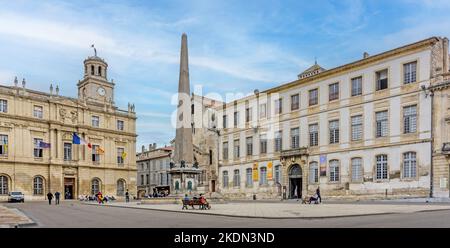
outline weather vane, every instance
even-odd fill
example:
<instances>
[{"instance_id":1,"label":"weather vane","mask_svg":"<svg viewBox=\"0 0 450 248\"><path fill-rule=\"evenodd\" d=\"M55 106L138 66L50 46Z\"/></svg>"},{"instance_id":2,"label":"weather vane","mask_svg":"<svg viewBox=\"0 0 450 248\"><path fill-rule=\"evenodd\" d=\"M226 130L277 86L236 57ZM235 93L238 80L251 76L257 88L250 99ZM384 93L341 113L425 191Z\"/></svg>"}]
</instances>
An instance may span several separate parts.
<instances>
[{"instance_id":1,"label":"weather vane","mask_svg":"<svg viewBox=\"0 0 450 248\"><path fill-rule=\"evenodd\" d=\"M95 46L94 48L94 44L93 44L90 46L94 49L94 53L96 57L97 56L97 52Z\"/></svg>"}]
</instances>

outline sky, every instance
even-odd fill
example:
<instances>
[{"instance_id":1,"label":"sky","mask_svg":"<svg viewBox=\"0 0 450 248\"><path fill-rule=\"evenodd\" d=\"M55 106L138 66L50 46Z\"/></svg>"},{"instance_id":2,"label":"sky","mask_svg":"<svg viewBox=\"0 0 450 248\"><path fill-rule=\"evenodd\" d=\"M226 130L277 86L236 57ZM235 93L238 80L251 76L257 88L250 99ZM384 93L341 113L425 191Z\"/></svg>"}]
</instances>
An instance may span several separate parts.
<instances>
[{"instance_id":1,"label":"sky","mask_svg":"<svg viewBox=\"0 0 450 248\"><path fill-rule=\"evenodd\" d=\"M248 94L257 89L262 90L295 80L298 74L313 64L315 60L327 70L360 59L365 51L372 55L433 36L450 37L450 0L391 0L387 1L377 0L301 1L297 0L273 1L256 0L198 1L193 0L103 1L48 1L0 0L0 85L13 85L14 77L26 78L28 88L47 92L51 83L60 87L60 94L77 98L77 82L83 77L83 59L94 54L90 44L95 44L99 56L108 62L108 77L115 81L115 102L119 108L126 109L129 102L134 103L137 115L137 147L153 143L160 145L169 144L176 134L170 122L176 107L173 97L178 88L180 42L182 33L186 33L188 38L191 91L196 87L204 94L216 93L224 97L228 93Z\"/></svg>"}]
</instances>

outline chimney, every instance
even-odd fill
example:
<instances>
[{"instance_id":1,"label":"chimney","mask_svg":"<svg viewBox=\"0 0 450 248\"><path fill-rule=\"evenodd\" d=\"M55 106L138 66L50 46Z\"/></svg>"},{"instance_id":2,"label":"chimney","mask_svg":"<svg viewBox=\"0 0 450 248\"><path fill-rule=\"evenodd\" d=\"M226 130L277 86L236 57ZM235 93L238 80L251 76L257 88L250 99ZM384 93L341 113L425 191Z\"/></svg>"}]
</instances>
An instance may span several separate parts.
<instances>
[{"instance_id":1,"label":"chimney","mask_svg":"<svg viewBox=\"0 0 450 248\"><path fill-rule=\"evenodd\" d=\"M142 145L142 153L146 152L145 151L145 147L146 146Z\"/></svg>"},{"instance_id":2,"label":"chimney","mask_svg":"<svg viewBox=\"0 0 450 248\"><path fill-rule=\"evenodd\" d=\"M364 51L363 56L364 59L369 57L369 55L366 51L365 53Z\"/></svg>"},{"instance_id":3,"label":"chimney","mask_svg":"<svg viewBox=\"0 0 450 248\"><path fill-rule=\"evenodd\" d=\"M153 148L156 149L157 148L157 144L155 143L153 143Z\"/></svg>"}]
</instances>

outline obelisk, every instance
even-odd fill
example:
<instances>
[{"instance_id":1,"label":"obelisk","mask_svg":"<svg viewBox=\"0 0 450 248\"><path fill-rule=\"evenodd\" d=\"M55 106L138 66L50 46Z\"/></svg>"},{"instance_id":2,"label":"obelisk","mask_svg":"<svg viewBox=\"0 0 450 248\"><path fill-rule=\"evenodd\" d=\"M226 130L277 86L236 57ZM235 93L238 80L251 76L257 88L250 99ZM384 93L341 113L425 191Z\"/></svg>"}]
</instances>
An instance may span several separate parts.
<instances>
[{"instance_id":1,"label":"obelisk","mask_svg":"<svg viewBox=\"0 0 450 248\"><path fill-rule=\"evenodd\" d=\"M180 69L178 91L177 125L176 130L175 147L174 162L178 167L183 160L187 166L192 166L193 162L193 144L192 129L191 106L190 86L189 75L188 59L187 36L184 32L182 35L180 59Z\"/></svg>"}]
</instances>

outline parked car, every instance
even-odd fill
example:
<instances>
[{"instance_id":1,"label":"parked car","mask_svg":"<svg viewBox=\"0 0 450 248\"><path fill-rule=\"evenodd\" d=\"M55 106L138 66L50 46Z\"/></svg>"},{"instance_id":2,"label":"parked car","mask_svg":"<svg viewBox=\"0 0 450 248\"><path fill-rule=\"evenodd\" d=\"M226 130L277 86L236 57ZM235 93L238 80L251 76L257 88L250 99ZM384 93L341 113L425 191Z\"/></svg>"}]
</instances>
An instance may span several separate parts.
<instances>
[{"instance_id":1,"label":"parked car","mask_svg":"<svg viewBox=\"0 0 450 248\"><path fill-rule=\"evenodd\" d=\"M14 192L10 192L8 198L8 202L22 202L23 204L24 200L24 194L21 192L16 191Z\"/></svg>"}]
</instances>

